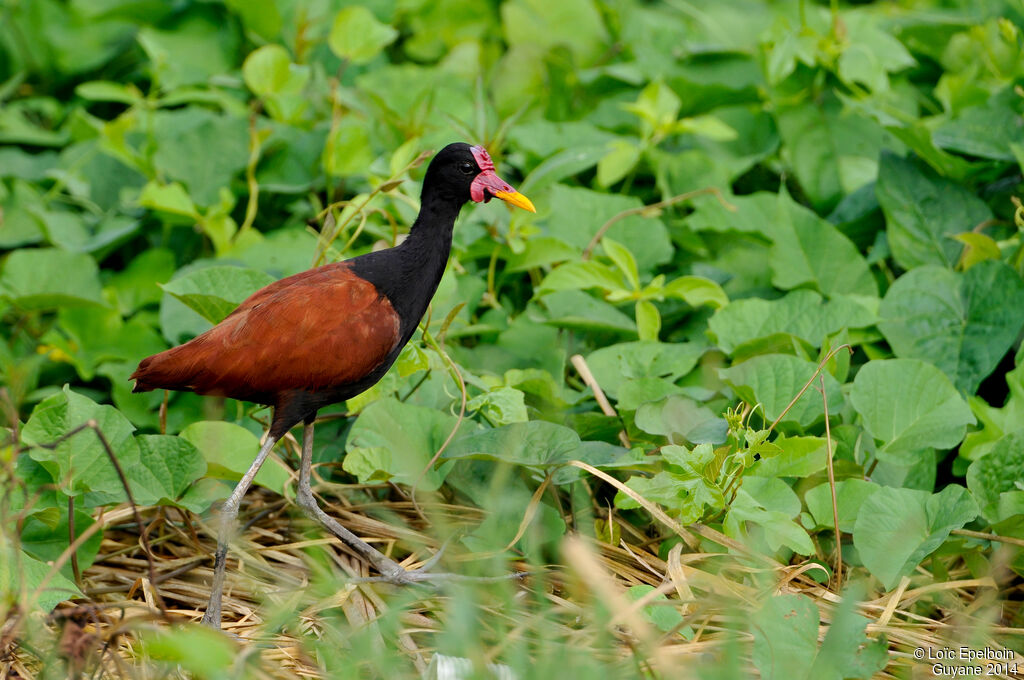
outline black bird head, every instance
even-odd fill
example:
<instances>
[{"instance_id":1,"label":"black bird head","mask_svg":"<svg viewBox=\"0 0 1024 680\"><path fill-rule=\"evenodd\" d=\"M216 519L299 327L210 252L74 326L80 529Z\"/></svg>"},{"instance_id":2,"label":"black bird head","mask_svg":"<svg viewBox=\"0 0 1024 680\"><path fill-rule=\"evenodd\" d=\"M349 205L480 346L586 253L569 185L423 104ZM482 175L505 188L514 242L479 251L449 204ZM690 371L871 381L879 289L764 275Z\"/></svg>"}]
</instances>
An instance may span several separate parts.
<instances>
[{"instance_id":1,"label":"black bird head","mask_svg":"<svg viewBox=\"0 0 1024 680\"><path fill-rule=\"evenodd\" d=\"M493 161L483 146L472 146L462 142L449 144L436 154L429 165L423 184L423 196L438 195L462 204L471 200L475 202L486 202L493 198L498 198L516 206L532 212L536 211L531 201L495 174Z\"/></svg>"}]
</instances>

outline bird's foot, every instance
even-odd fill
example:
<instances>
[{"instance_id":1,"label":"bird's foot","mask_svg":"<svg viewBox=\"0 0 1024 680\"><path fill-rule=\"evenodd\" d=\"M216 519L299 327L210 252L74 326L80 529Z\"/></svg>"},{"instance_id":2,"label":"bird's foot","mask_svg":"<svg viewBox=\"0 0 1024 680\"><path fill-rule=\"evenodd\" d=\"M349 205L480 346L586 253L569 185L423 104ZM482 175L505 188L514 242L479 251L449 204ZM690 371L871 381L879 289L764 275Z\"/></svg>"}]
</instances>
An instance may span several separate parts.
<instances>
[{"instance_id":1,"label":"bird's foot","mask_svg":"<svg viewBox=\"0 0 1024 680\"><path fill-rule=\"evenodd\" d=\"M419 567L415 569L407 569L390 559L386 562L377 564L380 576L352 579L356 583L384 582L399 586L404 586L416 584L430 584L435 585L445 582L495 582L513 579L521 579L526 577L528 572L515 572L498 576L471 576L447 572L434 572L428 571L437 564L448 544L447 540L439 550Z\"/></svg>"}]
</instances>

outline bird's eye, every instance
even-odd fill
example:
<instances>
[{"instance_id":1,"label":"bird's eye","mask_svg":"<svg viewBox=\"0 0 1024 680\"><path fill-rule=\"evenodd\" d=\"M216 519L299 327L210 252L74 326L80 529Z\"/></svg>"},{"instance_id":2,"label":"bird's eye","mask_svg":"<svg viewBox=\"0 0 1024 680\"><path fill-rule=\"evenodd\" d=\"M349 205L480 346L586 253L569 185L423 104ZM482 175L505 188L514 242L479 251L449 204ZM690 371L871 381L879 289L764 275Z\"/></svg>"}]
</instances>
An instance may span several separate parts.
<instances>
[{"instance_id":1,"label":"bird's eye","mask_svg":"<svg viewBox=\"0 0 1024 680\"><path fill-rule=\"evenodd\" d=\"M459 170L464 174L468 175L473 174L476 170L474 164L468 161L463 161L459 166Z\"/></svg>"}]
</instances>

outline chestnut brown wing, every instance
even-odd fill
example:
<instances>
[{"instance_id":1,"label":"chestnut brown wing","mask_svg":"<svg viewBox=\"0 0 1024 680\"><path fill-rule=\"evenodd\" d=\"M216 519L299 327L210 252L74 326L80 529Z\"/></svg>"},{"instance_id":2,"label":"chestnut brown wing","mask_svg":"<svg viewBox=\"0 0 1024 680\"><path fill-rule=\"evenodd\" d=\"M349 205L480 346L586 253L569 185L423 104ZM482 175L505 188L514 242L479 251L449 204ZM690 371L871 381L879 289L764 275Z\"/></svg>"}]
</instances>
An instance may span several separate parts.
<instances>
[{"instance_id":1,"label":"chestnut brown wing","mask_svg":"<svg viewBox=\"0 0 1024 680\"><path fill-rule=\"evenodd\" d=\"M185 390L273 404L277 395L293 390L317 391L357 382L382 363L399 341L399 317L388 300L369 282L357 276L343 262L314 269L280 280L254 293L218 325L187 343L145 359L131 377L136 379L135 391L158 389Z\"/></svg>"}]
</instances>

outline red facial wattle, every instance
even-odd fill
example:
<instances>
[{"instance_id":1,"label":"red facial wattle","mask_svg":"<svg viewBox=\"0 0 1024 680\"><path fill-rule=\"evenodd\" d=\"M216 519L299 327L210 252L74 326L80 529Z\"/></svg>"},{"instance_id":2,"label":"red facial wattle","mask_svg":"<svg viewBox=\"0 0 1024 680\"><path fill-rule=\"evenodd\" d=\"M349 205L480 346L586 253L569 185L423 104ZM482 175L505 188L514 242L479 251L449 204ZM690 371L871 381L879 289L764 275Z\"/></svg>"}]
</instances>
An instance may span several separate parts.
<instances>
[{"instance_id":1,"label":"red facial wattle","mask_svg":"<svg viewBox=\"0 0 1024 680\"><path fill-rule=\"evenodd\" d=\"M472 182L470 188L470 198L476 202L488 202L492 196L498 198L531 212L536 212L532 202L495 174L493 162L485 148L479 145L471 147L471 151L481 171Z\"/></svg>"}]
</instances>

